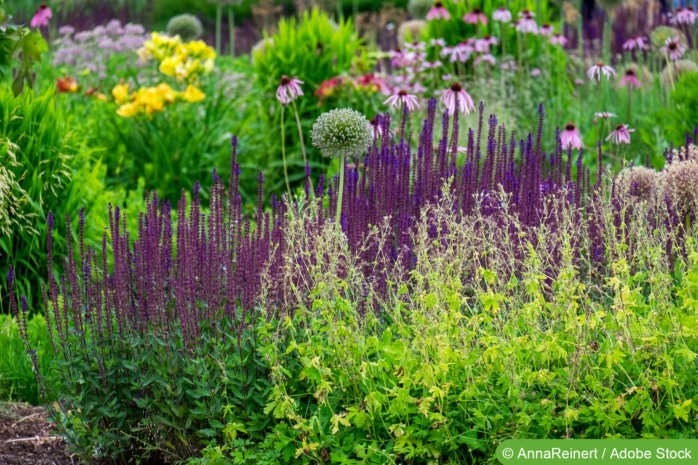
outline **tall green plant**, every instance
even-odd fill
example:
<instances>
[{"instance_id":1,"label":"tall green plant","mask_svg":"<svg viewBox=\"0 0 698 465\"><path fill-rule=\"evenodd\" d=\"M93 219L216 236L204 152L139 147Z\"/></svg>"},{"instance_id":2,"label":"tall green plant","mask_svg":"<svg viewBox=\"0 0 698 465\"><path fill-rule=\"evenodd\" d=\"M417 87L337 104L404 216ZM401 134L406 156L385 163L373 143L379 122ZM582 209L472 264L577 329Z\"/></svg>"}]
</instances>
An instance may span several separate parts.
<instances>
[{"instance_id":1,"label":"tall green plant","mask_svg":"<svg viewBox=\"0 0 698 465\"><path fill-rule=\"evenodd\" d=\"M28 92L15 97L9 85L1 85L0 93L0 163L10 192L7 202L0 202L1 218L9 218L5 228L0 228L0 274L5 275L10 264L14 267L17 280L16 285L20 292L27 295L33 309L39 304L39 285L47 274L45 246L46 242L46 214L52 210L56 217L62 218L69 212L72 221L76 222L79 210L85 207L87 216L96 205L102 210L109 201L113 201L114 195L105 192L103 180L106 173L105 166L94 162L95 150L86 146L80 134L73 129L70 117L55 104L54 90L50 89L38 96ZM105 222L96 221L91 223L86 234L89 242L98 245ZM59 258L65 245L65 238L58 237L55 242L57 249L55 256ZM1 312L7 312L6 295L3 288L0 306Z\"/></svg>"},{"instance_id":2,"label":"tall green plant","mask_svg":"<svg viewBox=\"0 0 698 465\"><path fill-rule=\"evenodd\" d=\"M361 41L354 29L351 20L341 21L337 24L330 20L326 13L314 9L309 12L304 12L299 20L294 18L282 19L279 23L278 32L272 35L265 33L266 46L254 52L253 58L258 81L271 98L283 75L296 76L312 89L316 89L323 81L348 71L363 49Z\"/></svg>"}]
</instances>

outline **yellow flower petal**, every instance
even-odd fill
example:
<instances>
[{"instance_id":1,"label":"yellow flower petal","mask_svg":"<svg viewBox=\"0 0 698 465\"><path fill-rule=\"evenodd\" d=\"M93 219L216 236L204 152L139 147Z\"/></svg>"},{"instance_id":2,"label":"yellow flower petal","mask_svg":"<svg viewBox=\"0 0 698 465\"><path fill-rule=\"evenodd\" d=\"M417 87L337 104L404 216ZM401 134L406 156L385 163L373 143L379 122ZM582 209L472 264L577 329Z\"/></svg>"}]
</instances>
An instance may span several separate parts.
<instances>
[{"instance_id":1,"label":"yellow flower petal","mask_svg":"<svg viewBox=\"0 0 698 465\"><path fill-rule=\"evenodd\" d=\"M181 95L182 99L190 103L198 102L205 99L205 94L200 90L194 86L189 84L186 89Z\"/></svg>"}]
</instances>

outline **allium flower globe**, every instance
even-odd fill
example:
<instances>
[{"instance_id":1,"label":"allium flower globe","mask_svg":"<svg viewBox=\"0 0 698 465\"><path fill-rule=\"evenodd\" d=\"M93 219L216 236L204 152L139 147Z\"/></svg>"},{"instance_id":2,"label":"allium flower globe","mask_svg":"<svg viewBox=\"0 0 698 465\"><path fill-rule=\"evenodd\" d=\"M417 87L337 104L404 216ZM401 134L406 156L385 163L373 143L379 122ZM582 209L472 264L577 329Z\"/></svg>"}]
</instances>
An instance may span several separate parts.
<instances>
[{"instance_id":1,"label":"allium flower globe","mask_svg":"<svg viewBox=\"0 0 698 465\"><path fill-rule=\"evenodd\" d=\"M329 157L355 156L361 154L369 147L373 140L373 134L372 127L364 115L352 109L345 108L332 110L321 115L314 124L311 133L312 144L321 151L324 156Z\"/></svg>"}]
</instances>

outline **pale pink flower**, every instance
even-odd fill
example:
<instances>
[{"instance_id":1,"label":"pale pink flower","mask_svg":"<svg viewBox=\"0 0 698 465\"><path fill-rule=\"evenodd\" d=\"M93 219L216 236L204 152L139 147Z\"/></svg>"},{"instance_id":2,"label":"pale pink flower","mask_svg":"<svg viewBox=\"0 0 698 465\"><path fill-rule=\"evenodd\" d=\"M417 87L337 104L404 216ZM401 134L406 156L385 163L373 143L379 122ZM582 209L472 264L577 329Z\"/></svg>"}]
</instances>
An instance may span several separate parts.
<instances>
[{"instance_id":1,"label":"pale pink flower","mask_svg":"<svg viewBox=\"0 0 698 465\"><path fill-rule=\"evenodd\" d=\"M539 29L538 31L540 35L547 36L551 36L554 32L554 30L553 26L547 23L544 23Z\"/></svg>"},{"instance_id":2,"label":"pale pink flower","mask_svg":"<svg viewBox=\"0 0 698 465\"><path fill-rule=\"evenodd\" d=\"M478 8L474 8L472 12L468 13L463 16L463 22L470 24L475 24L482 23L483 25L487 25L487 18L483 12Z\"/></svg>"},{"instance_id":3,"label":"pale pink flower","mask_svg":"<svg viewBox=\"0 0 698 465\"><path fill-rule=\"evenodd\" d=\"M517 67L517 66L516 62L512 60L513 61L506 62L502 62L501 66L499 67L503 70L507 70L516 71Z\"/></svg>"},{"instance_id":4,"label":"pale pink flower","mask_svg":"<svg viewBox=\"0 0 698 465\"><path fill-rule=\"evenodd\" d=\"M521 14L520 12L521 19L516 23L515 27L518 32L527 33L538 34L538 27L536 22L534 18L534 14L527 10L524 10Z\"/></svg>"},{"instance_id":5,"label":"pale pink flower","mask_svg":"<svg viewBox=\"0 0 698 465\"><path fill-rule=\"evenodd\" d=\"M671 16L670 21L672 24L677 25L685 24L690 25L694 23L698 17L698 15L693 8L689 6L686 8L678 7L675 11Z\"/></svg>"},{"instance_id":6,"label":"pale pink flower","mask_svg":"<svg viewBox=\"0 0 698 465\"><path fill-rule=\"evenodd\" d=\"M678 36L666 39L665 46L661 47L661 51L666 54L671 61L675 61L681 59L685 53L686 49L680 42Z\"/></svg>"},{"instance_id":7,"label":"pale pink flower","mask_svg":"<svg viewBox=\"0 0 698 465\"><path fill-rule=\"evenodd\" d=\"M443 5L441 1L436 1L433 6L429 11L426 16L426 20L439 20L441 19L446 20L450 20L450 15Z\"/></svg>"},{"instance_id":8,"label":"pale pink flower","mask_svg":"<svg viewBox=\"0 0 698 465\"><path fill-rule=\"evenodd\" d=\"M534 77L540 76L541 72L542 71L538 68L533 68L530 73L531 76Z\"/></svg>"},{"instance_id":9,"label":"pale pink flower","mask_svg":"<svg viewBox=\"0 0 698 465\"><path fill-rule=\"evenodd\" d=\"M580 136L579 132L573 123L569 122L565 127L560 136L560 140L562 149L569 149L567 148L579 149L583 147L583 143Z\"/></svg>"},{"instance_id":10,"label":"pale pink flower","mask_svg":"<svg viewBox=\"0 0 698 465\"><path fill-rule=\"evenodd\" d=\"M585 81L581 79L578 78L574 80L575 85L579 86L584 85Z\"/></svg>"},{"instance_id":11,"label":"pale pink flower","mask_svg":"<svg viewBox=\"0 0 698 465\"><path fill-rule=\"evenodd\" d=\"M605 119L609 119L617 116L616 114L609 112L596 112L595 115L595 117Z\"/></svg>"},{"instance_id":12,"label":"pale pink flower","mask_svg":"<svg viewBox=\"0 0 698 465\"><path fill-rule=\"evenodd\" d=\"M478 66L481 62L485 62L488 63L492 66L496 65L496 61L495 57L488 53L480 56L476 57L474 61L474 65Z\"/></svg>"},{"instance_id":13,"label":"pale pink flower","mask_svg":"<svg viewBox=\"0 0 698 465\"><path fill-rule=\"evenodd\" d=\"M553 45L560 45L564 47L568 42L568 39L564 36L559 34L555 34L550 37L550 43Z\"/></svg>"},{"instance_id":14,"label":"pale pink flower","mask_svg":"<svg viewBox=\"0 0 698 465\"><path fill-rule=\"evenodd\" d=\"M648 46L644 37L633 34L629 39L624 42L622 48L627 51L631 51L635 49L644 50L648 48Z\"/></svg>"},{"instance_id":15,"label":"pale pink flower","mask_svg":"<svg viewBox=\"0 0 698 465\"><path fill-rule=\"evenodd\" d=\"M388 98L383 104L388 104L392 108L400 107L403 105L407 108L408 112L420 107L420 106L415 95L408 94L406 90L400 90L395 94Z\"/></svg>"},{"instance_id":16,"label":"pale pink flower","mask_svg":"<svg viewBox=\"0 0 698 465\"><path fill-rule=\"evenodd\" d=\"M498 9L493 12L492 19L499 22L503 23L507 23L511 21L512 20L512 16L510 11L503 7L499 7Z\"/></svg>"},{"instance_id":17,"label":"pale pink flower","mask_svg":"<svg viewBox=\"0 0 698 465\"><path fill-rule=\"evenodd\" d=\"M481 53L489 53L490 45L498 45L498 38L488 35L483 38L475 40L474 50Z\"/></svg>"},{"instance_id":18,"label":"pale pink flower","mask_svg":"<svg viewBox=\"0 0 698 465\"><path fill-rule=\"evenodd\" d=\"M430 41L430 45L435 46L446 47L446 43L444 39L442 38L438 38L436 39L431 39Z\"/></svg>"},{"instance_id":19,"label":"pale pink flower","mask_svg":"<svg viewBox=\"0 0 698 465\"><path fill-rule=\"evenodd\" d=\"M446 107L449 114L454 114L458 109L461 113L468 114L476 109L471 97L462 87L459 83L453 83L450 88L443 92L441 97L441 101Z\"/></svg>"},{"instance_id":20,"label":"pale pink flower","mask_svg":"<svg viewBox=\"0 0 698 465\"><path fill-rule=\"evenodd\" d=\"M599 61L594 65L587 70L587 75L590 80L596 80L600 81L602 74L606 76L610 79L610 76L616 74L615 70L611 67L604 64L603 62Z\"/></svg>"},{"instance_id":21,"label":"pale pink flower","mask_svg":"<svg viewBox=\"0 0 698 465\"><path fill-rule=\"evenodd\" d=\"M284 75L281 78L279 87L277 88L276 97L282 105L286 105L297 99L300 96L304 95L300 87L304 82L296 78L290 78Z\"/></svg>"},{"instance_id":22,"label":"pale pink flower","mask_svg":"<svg viewBox=\"0 0 698 465\"><path fill-rule=\"evenodd\" d=\"M620 85L623 86L628 86L634 88L640 88L640 83L637 76L635 71L631 68L625 71L625 75L621 78Z\"/></svg>"},{"instance_id":23,"label":"pale pink flower","mask_svg":"<svg viewBox=\"0 0 698 465\"><path fill-rule=\"evenodd\" d=\"M414 42L406 44L405 43L405 47L408 51L418 53L418 52L422 52L426 49L426 44L423 42Z\"/></svg>"},{"instance_id":24,"label":"pale pink flower","mask_svg":"<svg viewBox=\"0 0 698 465\"><path fill-rule=\"evenodd\" d=\"M45 3L41 3L38 9L35 14L32 18L30 22L30 27L44 27L48 26L49 22L53 15L52 11L49 6Z\"/></svg>"},{"instance_id":25,"label":"pale pink flower","mask_svg":"<svg viewBox=\"0 0 698 465\"><path fill-rule=\"evenodd\" d=\"M446 74L442 76L442 80L447 81L449 81L453 79L453 76L450 74Z\"/></svg>"},{"instance_id":26,"label":"pale pink flower","mask_svg":"<svg viewBox=\"0 0 698 465\"><path fill-rule=\"evenodd\" d=\"M437 60L435 61L426 61L422 63L421 70L424 71L432 69L437 69L443 65L442 61Z\"/></svg>"},{"instance_id":27,"label":"pale pink flower","mask_svg":"<svg viewBox=\"0 0 698 465\"><path fill-rule=\"evenodd\" d=\"M623 124L617 125L615 130L610 133L606 140L611 140L611 142L617 145L622 144L620 143L630 144L630 133L635 131L633 129L629 129L627 125Z\"/></svg>"},{"instance_id":28,"label":"pale pink flower","mask_svg":"<svg viewBox=\"0 0 698 465\"><path fill-rule=\"evenodd\" d=\"M391 66L398 68L401 68L409 65L414 54L401 50L399 47L394 50L389 50L388 54L390 61Z\"/></svg>"}]
</instances>

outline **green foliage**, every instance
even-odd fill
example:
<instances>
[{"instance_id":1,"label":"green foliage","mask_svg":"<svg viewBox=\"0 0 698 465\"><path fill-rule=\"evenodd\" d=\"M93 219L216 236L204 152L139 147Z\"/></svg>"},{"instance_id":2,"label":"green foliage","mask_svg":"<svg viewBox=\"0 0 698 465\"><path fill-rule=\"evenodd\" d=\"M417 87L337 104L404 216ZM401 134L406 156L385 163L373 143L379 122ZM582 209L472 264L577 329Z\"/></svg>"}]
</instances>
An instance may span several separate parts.
<instances>
[{"instance_id":1,"label":"green foliage","mask_svg":"<svg viewBox=\"0 0 698 465\"><path fill-rule=\"evenodd\" d=\"M675 144L684 144L686 132L692 134L694 129L698 124L698 91L698 72L684 72L679 78L676 83L675 87L670 94L673 105L669 107L657 110L663 124L664 133L667 139Z\"/></svg>"},{"instance_id":2,"label":"green foliage","mask_svg":"<svg viewBox=\"0 0 698 465\"><path fill-rule=\"evenodd\" d=\"M26 354L26 346L19 336L16 321L8 315L0 315L0 357L0 398L4 401L18 401L38 405L46 401L52 401L53 397L41 399L30 359ZM29 341L32 347L37 350L40 372L48 384L52 386L53 380L49 370L55 356L49 340L48 328L45 319L40 315L35 315L28 322L27 329Z\"/></svg>"},{"instance_id":3,"label":"green foliage","mask_svg":"<svg viewBox=\"0 0 698 465\"><path fill-rule=\"evenodd\" d=\"M10 18L3 8L3 2L0 2L0 78L4 78L7 73L13 75L12 90L16 96L24 90L25 80L30 89L34 87L35 77L32 72L33 65L41 63L41 54L49 50L47 44L39 32L32 32L29 28L17 26L9 23ZM15 69L15 59L18 63Z\"/></svg>"},{"instance_id":4,"label":"green foliage","mask_svg":"<svg viewBox=\"0 0 698 465\"><path fill-rule=\"evenodd\" d=\"M269 389L265 368L255 353L252 334L230 324L230 319L221 319L212 325L208 322L195 346L186 349L180 329L175 330L164 337L153 334L141 338L134 333L108 335L106 330L97 334L72 321L75 330L64 344L66 359L54 362L53 368L62 385L58 389L61 405L50 413L64 432L70 448L83 458L90 460L110 457L111 463L130 463L150 457L161 457L170 462L191 457L212 441L223 442L240 438L261 439L270 420L262 411ZM108 355L103 366L97 354Z\"/></svg>"},{"instance_id":5,"label":"green foliage","mask_svg":"<svg viewBox=\"0 0 698 465\"><path fill-rule=\"evenodd\" d=\"M95 150L87 147L81 134L75 129L74 120L60 107L56 106L54 90L50 89L36 98L31 91L15 97L8 85L1 85L0 93L0 162L13 194L8 203L2 203L5 209L0 218L11 218L9 231L0 232L0 273L4 277L10 264L15 268L19 292L27 296L33 309L39 308L39 284L45 280L48 272L46 252L46 216L51 210L56 218L64 218L67 213L76 225L78 213L83 207L89 219L85 237L88 243L98 248L106 221L103 214L108 203L123 200L125 191L106 192L104 182L107 168L95 159ZM65 247L65 238L57 237L54 244L56 260L60 260ZM3 311L7 311L6 296L3 290L1 300ZM92 215L95 210L100 215Z\"/></svg>"},{"instance_id":6,"label":"green foliage","mask_svg":"<svg viewBox=\"0 0 698 465\"><path fill-rule=\"evenodd\" d=\"M257 78L265 92L272 99L282 75L297 77L311 89L316 89L325 80L349 71L357 58L363 51L361 41L356 34L351 21L344 21L337 24L329 20L326 13L314 9L310 12L304 12L301 19L288 18L280 20L278 32L270 36L265 34L267 43L263 51L258 51L253 57Z\"/></svg>"}]
</instances>

